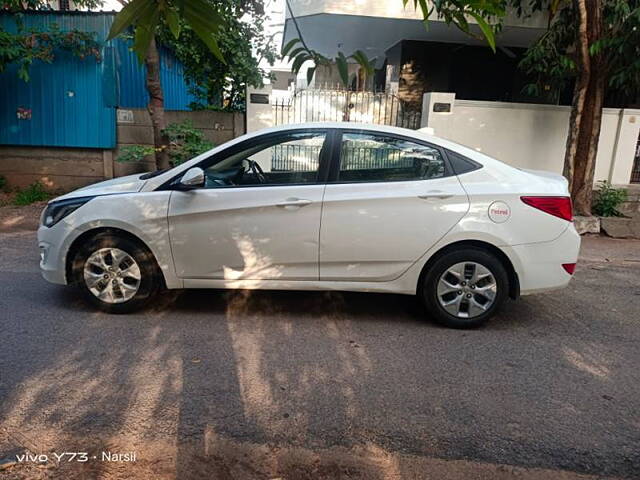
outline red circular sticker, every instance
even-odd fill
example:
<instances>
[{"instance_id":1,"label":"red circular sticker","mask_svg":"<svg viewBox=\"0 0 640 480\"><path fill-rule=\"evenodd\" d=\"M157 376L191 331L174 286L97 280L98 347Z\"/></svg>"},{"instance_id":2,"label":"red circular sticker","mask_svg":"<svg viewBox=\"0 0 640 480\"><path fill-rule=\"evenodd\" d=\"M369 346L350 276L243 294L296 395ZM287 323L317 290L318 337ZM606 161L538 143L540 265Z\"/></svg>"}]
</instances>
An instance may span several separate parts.
<instances>
[{"instance_id":1,"label":"red circular sticker","mask_svg":"<svg viewBox=\"0 0 640 480\"><path fill-rule=\"evenodd\" d=\"M488 212L489 217L493 222L498 223L502 223L506 222L509 218L511 214L509 206L505 202L501 201L497 201L492 203L489 207Z\"/></svg>"}]
</instances>

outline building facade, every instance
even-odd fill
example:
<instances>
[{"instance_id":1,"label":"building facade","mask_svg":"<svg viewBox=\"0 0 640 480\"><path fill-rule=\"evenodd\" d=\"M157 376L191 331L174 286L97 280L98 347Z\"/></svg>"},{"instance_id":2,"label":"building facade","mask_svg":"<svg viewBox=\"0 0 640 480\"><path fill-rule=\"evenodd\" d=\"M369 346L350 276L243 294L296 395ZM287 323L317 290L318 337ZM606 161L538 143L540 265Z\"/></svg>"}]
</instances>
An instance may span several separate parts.
<instances>
[{"instance_id":1,"label":"building facade","mask_svg":"<svg viewBox=\"0 0 640 480\"><path fill-rule=\"evenodd\" d=\"M511 13L505 18L503 31L497 37L497 53L493 53L482 39L482 33L473 20L469 20L473 35L469 35L435 17L429 21L429 27L425 28L421 12L414 9L411 1L405 9L401 0L380 2L373 0L322 0L311 2L304 0L290 0L291 9L307 44L332 59L339 51L347 55L361 49L370 59L376 58L375 88L397 95L419 110L422 94L431 91L456 92L457 98L475 100L502 101L535 101L548 104L554 99L542 97L535 100L521 93L525 82L518 70L517 65L525 49L546 30L547 18L542 14L536 14L524 20ZM299 35L288 11L283 38L283 44ZM316 79L316 83L332 83L337 79L335 72L321 72Z\"/></svg>"}]
</instances>

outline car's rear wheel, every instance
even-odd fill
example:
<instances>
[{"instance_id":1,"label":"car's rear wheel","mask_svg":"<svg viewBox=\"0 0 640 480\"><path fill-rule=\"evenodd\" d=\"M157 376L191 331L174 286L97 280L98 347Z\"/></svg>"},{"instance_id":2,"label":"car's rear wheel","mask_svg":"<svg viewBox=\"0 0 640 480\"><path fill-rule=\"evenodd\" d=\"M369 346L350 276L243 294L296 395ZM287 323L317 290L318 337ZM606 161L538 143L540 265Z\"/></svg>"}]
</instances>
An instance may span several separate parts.
<instances>
[{"instance_id":1,"label":"car's rear wheel","mask_svg":"<svg viewBox=\"0 0 640 480\"><path fill-rule=\"evenodd\" d=\"M139 243L132 240L108 233L103 233L94 237L77 251L73 260L72 267L74 282L79 285L87 299L102 310L112 313L126 313L140 309L148 303L160 287L160 279L158 269L151 253Z\"/></svg>"},{"instance_id":2,"label":"car's rear wheel","mask_svg":"<svg viewBox=\"0 0 640 480\"><path fill-rule=\"evenodd\" d=\"M509 283L507 271L501 261L488 251L471 247L464 247L443 254L431 265L425 276L420 294L426 307L435 320L446 326L456 328L473 328L482 325L497 312L508 295Z\"/></svg>"}]
</instances>

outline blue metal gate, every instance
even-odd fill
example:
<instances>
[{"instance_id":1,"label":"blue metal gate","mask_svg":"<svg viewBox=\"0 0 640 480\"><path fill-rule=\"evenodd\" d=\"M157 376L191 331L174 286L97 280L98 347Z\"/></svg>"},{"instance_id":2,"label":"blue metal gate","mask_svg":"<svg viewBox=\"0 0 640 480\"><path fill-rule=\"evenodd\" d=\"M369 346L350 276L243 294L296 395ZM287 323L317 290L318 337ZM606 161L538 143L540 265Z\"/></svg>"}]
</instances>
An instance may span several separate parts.
<instances>
[{"instance_id":1,"label":"blue metal gate","mask_svg":"<svg viewBox=\"0 0 640 480\"><path fill-rule=\"evenodd\" d=\"M108 45L103 48L103 58L99 63L92 57L81 60L65 52L56 52L56 60L51 64L35 61L30 69L30 81L26 83L17 77L15 64L0 75L0 144L14 145L113 148L116 143L116 131L115 112L116 88L113 47ZM25 29L48 30L55 24L64 32L75 29L97 33L97 41L104 42L113 19L113 14L45 14L23 15L22 19ZM0 28L13 32L17 30L14 16L3 13L0 17Z\"/></svg>"},{"instance_id":2,"label":"blue metal gate","mask_svg":"<svg viewBox=\"0 0 640 480\"><path fill-rule=\"evenodd\" d=\"M105 42L115 14L111 12L56 12L40 11L22 15L24 30L50 31L55 24L62 32L76 30L96 33L96 40L102 45L100 62L91 56L83 60L64 52L56 52L54 62L50 64L37 61L30 68L30 82L25 82L17 77L15 64L0 75L0 145L13 145L106 148L114 148L116 144L116 108L145 108L149 100L145 85L145 68L130 50L130 41L121 38ZM185 81L183 65L167 50L161 49L161 76L166 110L189 110L189 104L196 100ZM14 33L18 30L15 16L0 12L0 28Z\"/></svg>"}]
</instances>

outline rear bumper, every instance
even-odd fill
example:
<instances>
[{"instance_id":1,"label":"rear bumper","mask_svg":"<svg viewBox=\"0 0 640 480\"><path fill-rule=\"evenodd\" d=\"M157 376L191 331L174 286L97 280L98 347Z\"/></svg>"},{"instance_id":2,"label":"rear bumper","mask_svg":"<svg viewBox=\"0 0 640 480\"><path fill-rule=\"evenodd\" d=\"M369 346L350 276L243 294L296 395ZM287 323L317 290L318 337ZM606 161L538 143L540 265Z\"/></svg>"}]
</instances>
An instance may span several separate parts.
<instances>
[{"instance_id":1,"label":"rear bumper","mask_svg":"<svg viewBox=\"0 0 640 480\"><path fill-rule=\"evenodd\" d=\"M566 230L557 238L553 241L505 247L502 248L512 260L517 271L520 285L520 294L525 295L563 288L567 286L573 276L566 272L562 264L577 263L581 239L571 223Z\"/></svg>"}]
</instances>

